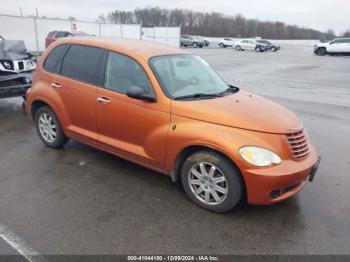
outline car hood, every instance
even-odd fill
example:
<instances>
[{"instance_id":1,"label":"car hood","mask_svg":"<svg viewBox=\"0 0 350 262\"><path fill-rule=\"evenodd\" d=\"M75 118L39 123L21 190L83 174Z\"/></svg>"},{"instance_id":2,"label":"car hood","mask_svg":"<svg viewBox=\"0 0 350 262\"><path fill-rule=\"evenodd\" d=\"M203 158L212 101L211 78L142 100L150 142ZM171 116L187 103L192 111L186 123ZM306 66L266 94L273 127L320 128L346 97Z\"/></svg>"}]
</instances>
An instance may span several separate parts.
<instances>
[{"instance_id":1,"label":"car hood","mask_svg":"<svg viewBox=\"0 0 350 262\"><path fill-rule=\"evenodd\" d=\"M322 43L320 42L315 45L318 47L324 47L330 44L329 43L329 42Z\"/></svg>"},{"instance_id":2,"label":"car hood","mask_svg":"<svg viewBox=\"0 0 350 262\"><path fill-rule=\"evenodd\" d=\"M25 44L24 46L24 41L20 40L1 40L0 43L0 59L13 60L17 60L28 59L29 57L26 51Z\"/></svg>"},{"instance_id":3,"label":"car hood","mask_svg":"<svg viewBox=\"0 0 350 262\"><path fill-rule=\"evenodd\" d=\"M234 94L212 99L191 100L191 101L178 100L172 101L172 114L189 118L221 125L250 130L269 133L275 133L282 134L289 133L295 128L300 126L301 124L296 115L282 106L260 96L241 90Z\"/></svg>"}]
</instances>

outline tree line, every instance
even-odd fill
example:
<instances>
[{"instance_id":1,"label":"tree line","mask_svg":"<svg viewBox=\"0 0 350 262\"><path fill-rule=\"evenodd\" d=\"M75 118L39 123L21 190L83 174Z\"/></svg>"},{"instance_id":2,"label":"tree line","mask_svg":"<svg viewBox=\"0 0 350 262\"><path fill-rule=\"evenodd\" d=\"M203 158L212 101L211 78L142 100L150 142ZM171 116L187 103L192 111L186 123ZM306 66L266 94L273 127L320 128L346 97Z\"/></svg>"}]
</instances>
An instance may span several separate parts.
<instances>
[{"instance_id":1,"label":"tree line","mask_svg":"<svg viewBox=\"0 0 350 262\"><path fill-rule=\"evenodd\" d=\"M313 39L328 40L336 37L333 30L329 30L325 32L308 28L301 27L296 25L290 25L277 21L262 21L255 19L248 19L240 14L233 15L231 16L216 12L200 12L184 9L167 9L156 7L150 8L137 8L132 11L117 10L110 12L107 16L99 15L99 21L103 23L105 22L129 24L135 23L142 24L143 27L164 26L182 26L182 34L198 35L212 37L239 37L246 38L259 36L268 39Z\"/></svg>"}]
</instances>

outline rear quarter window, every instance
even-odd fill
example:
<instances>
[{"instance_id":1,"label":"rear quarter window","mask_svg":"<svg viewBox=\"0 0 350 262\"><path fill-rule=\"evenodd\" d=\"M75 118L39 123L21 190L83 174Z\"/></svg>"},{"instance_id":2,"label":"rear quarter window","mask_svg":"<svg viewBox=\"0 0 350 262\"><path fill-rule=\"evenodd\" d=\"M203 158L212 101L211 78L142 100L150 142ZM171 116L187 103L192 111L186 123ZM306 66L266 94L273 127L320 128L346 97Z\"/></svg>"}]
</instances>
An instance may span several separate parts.
<instances>
[{"instance_id":1,"label":"rear quarter window","mask_svg":"<svg viewBox=\"0 0 350 262\"><path fill-rule=\"evenodd\" d=\"M67 47L67 45L59 45L50 52L45 61L43 66L46 71L53 73L58 73L58 65Z\"/></svg>"},{"instance_id":2,"label":"rear quarter window","mask_svg":"<svg viewBox=\"0 0 350 262\"><path fill-rule=\"evenodd\" d=\"M61 73L61 75L77 80L91 84L98 85L99 81L100 71L105 50L100 48L93 47L80 45L72 45L67 52L63 59Z\"/></svg>"}]
</instances>

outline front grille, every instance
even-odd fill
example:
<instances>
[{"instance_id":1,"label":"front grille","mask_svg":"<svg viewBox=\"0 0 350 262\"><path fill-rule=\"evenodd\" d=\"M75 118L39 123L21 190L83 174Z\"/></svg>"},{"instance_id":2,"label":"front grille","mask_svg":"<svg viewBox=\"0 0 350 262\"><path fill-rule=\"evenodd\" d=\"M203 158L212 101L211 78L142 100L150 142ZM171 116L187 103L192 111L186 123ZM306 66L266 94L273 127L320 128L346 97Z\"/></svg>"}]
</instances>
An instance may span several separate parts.
<instances>
[{"instance_id":1,"label":"front grille","mask_svg":"<svg viewBox=\"0 0 350 262\"><path fill-rule=\"evenodd\" d=\"M305 158L310 152L309 144L307 136L305 133L304 129L302 129L295 132L287 134L287 139L290 146L292 158L295 160L301 160Z\"/></svg>"},{"instance_id":2,"label":"front grille","mask_svg":"<svg viewBox=\"0 0 350 262\"><path fill-rule=\"evenodd\" d=\"M21 72L24 68L24 62L23 61L19 61L18 64L18 68Z\"/></svg>"}]
</instances>

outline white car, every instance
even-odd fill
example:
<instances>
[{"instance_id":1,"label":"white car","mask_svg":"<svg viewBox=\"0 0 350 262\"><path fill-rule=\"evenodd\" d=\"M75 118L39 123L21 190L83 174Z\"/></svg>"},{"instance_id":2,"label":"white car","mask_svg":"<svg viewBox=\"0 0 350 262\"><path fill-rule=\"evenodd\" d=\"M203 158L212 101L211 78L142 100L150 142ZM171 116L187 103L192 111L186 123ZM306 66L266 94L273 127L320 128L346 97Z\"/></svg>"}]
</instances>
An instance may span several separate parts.
<instances>
[{"instance_id":1,"label":"white car","mask_svg":"<svg viewBox=\"0 0 350 262\"><path fill-rule=\"evenodd\" d=\"M222 48L231 47L235 46L234 45L234 39L232 38L224 38L222 39L221 39L218 45Z\"/></svg>"},{"instance_id":2,"label":"white car","mask_svg":"<svg viewBox=\"0 0 350 262\"><path fill-rule=\"evenodd\" d=\"M350 54L350 38L338 38L326 43L319 43L314 46L314 53L318 55L335 54Z\"/></svg>"},{"instance_id":3,"label":"white car","mask_svg":"<svg viewBox=\"0 0 350 262\"><path fill-rule=\"evenodd\" d=\"M237 42L236 41L235 49L238 51L250 50L254 50L257 52L262 52L267 51L268 48L267 45L256 41L257 40L251 39L244 39Z\"/></svg>"}]
</instances>

